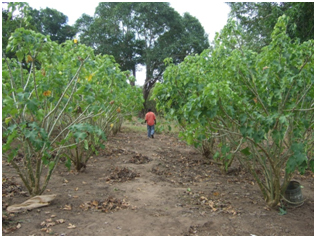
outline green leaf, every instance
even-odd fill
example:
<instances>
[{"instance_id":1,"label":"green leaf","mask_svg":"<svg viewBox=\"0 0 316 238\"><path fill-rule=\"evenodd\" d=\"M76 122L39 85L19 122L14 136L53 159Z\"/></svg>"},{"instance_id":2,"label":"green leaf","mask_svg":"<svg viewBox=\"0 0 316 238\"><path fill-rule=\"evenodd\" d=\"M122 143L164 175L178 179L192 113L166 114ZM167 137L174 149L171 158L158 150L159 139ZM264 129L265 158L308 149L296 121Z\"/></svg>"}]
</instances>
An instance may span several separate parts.
<instances>
[{"instance_id":1,"label":"green leaf","mask_svg":"<svg viewBox=\"0 0 316 238\"><path fill-rule=\"evenodd\" d=\"M311 159L309 162L309 167L314 174L314 159Z\"/></svg>"},{"instance_id":2,"label":"green leaf","mask_svg":"<svg viewBox=\"0 0 316 238\"><path fill-rule=\"evenodd\" d=\"M6 125L8 125L12 118L13 117L8 117L4 119L6 120L5 121Z\"/></svg>"},{"instance_id":3,"label":"green leaf","mask_svg":"<svg viewBox=\"0 0 316 238\"><path fill-rule=\"evenodd\" d=\"M288 124L286 117L286 115L285 117L284 115L279 118L280 123L284 124Z\"/></svg>"},{"instance_id":4,"label":"green leaf","mask_svg":"<svg viewBox=\"0 0 316 238\"><path fill-rule=\"evenodd\" d=\"M19 61L22 62L24 55L25 54L21 51L17 51L16 54Z\"/></svg>"},{"instance_id":5,"label":"green leaf","mask_svg":"<svg viewBox=\"0 0 316 238\"><path fill-rule=\"evenodd\" d=\"M241 154L242 153L247 156L251 155L251 152L249 151L249 147L245 147L247 148L241 150Z\"/></svg>"},{"instance_id":6,"label":"green leaf","mask_svg":"<svg viewBox=\"0 0 316 238\"><path fill-rule=\"evenodd\" d=\"M304 150L304 144L300 143L296 143L292 145L291 150L293 151L293 155L289 157L289 158L286 165L286 172L289 173L294 172L296 168L303 174L304 173L306 168L307 168L307 164L308 160Z\"/></svg>"},{"instance_id":7,"label":"green leaf","mask_svg":"<svg viewBox=\"0 0 316 238\"><path fill-rule=\"evenodd\" d=\"M19 149L20 148L15 148L17 149L11 149L9 154L8 157L8 162L10 162L17 156Z\"/></svg>"},{"instance_id":8,"label":"green leaf","mask_svg":"<svg viewBox=\"0 0 316 238\"><path fill-rule=\"evenodd\" d=\"M213 157L214 157L214 159L218 158L220 155L220 153L218 152L216 152Z\"/></svg>"},{"instance_id":9,"label":"green leaf","mask_svg":"<svg viewBox=\"0 0 316 238\"><path fill-rule=\"evenodd\" d=\"M75 95L80 95L84 92L85 88L85 86L82 86L79 88L78 89L74 94Z\"/></svg>"},{"instance_id":10,"label":"green leaf","mask_svg":"<svg viewBox=\"0 0 316 238\"><path fill-rule=\"evenodd\" d=\"M279 215L286 215L287 213L286 209L285 209L281 207L279 208L279 212L280 210Z\"/></svg>"},{"instance_id":11,"label":"green leaf","mask_svg":"<svg viewBox=\"0 0 316 238\"><path fill-rule=\"evenodd\" d=\"M78 142L85 139L87 136L88 135L84 132L76 131L78 132L76 132L73 134L76 140L76 142Z\"/></svg>"},{"instance_id":12,"label":"green leaf","mask_svg":"<svg viewBox=\"0 0 316 238\"><path fill-rule=\"evenodd\" d=\"M84 149L88 150L89 148L88 141L86 140L84 140Z\"/></svg>"},{"instance_id":13,"label":"green leaf","mask_svg":"<svg viewBox=\"0 0 316 238\"><path fill-rule=\"evenodd\" d=\"M48 161L47 156L43 156L42 159L44 165L48 165L49 163L49 159Z\"/></svg>"},{"instance_id":14,"label":"green leaf","mask_svg":"<svg viewBox=\"0 0 316 238\"><path fill-rule=\"evenodd\" d=\"M55 162L53 161L52 160L49 164L49 169L50 171L54 169L55 166Z\"/></svg>"},{"instance_id":15,"label":"green leaf","mask_svg":"<svg viewBox=\"0 0 316 238\"><path fill-rule=\"evenodd\" d=\"M38 105L39 105L37 100L36 99L32 99L28 101L27 100L26 106L27 104L27 108L33 113L36 114L38 109Z\"/></svg>"},{"instance_id":16,"label":"green leaf","mask_svg":"<svg viewBox=\"0 0 316 238\"><path fill-rule=\"evenodd\" d=\"M43 109L39 109L36 114L36 118L38 121L42 121L45 116L45 111Z\"/></svg>"},{"instance_id":17,"label":"green leaf","mask_svg":"<svg viewBox=\"0 0 316 238\"><path fill-rule=\"evenodd\" d=\"M188 135L186 140L189 145L192 145L193 143L193 138L192 134L190 134Z\"/></svg>"},{"instance_id":18,"label":"green leaf","mask_svg":"<svg viewBox=\"0 0 316 238\"><path fill-rule=\"evenodd\" d=\"M25 137L29 139L30 139L31 143L32 142L36 141L37 135L37 131L33 130L27 130L25 133Z\"/></svg>"},{"instance_id":19,"label":"green leaf","mask_svg":"<svg viewBox=\"0 0 316 238\"><path fill-rule=\"evenodd\" d=\"M230 151L230 147L229 147L224 144L221 149L222 154L224 155Z\"/></svg>"},{"instance_id":20,"label":"green leaf","mask_svg":"<svg viewBox=\"0 0 316 238\"><path fill-rule=\"evenodd\" d=\"M65 163L65 167L66 166L69 171L70 169L72 164L70 158L68 157Z\"/></svg>"}]
</instances>

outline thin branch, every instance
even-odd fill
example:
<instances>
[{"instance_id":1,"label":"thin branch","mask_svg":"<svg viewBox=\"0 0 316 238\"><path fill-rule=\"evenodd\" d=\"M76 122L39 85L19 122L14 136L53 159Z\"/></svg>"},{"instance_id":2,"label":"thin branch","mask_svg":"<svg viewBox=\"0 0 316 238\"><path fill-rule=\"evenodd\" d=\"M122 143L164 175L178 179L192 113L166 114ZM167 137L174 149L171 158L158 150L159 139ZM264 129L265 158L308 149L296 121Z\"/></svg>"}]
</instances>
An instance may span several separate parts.
<instances>
[{"instance_id":1,"label":"thin branch","mask_svg":"<svg viewBox=\"0 0 316 238\"><path fill-rule=\"evenodd\" d=\"M60 98L56 105L52 110L52 111L47 114L43 120L43 124L41 125L44 125L44 123L49 116L58 109L59 106L63 98L66 93L66 92L72 83L77 77L80 71L84 64L84 62L90 57L88 57L82 62L81 63L81 64L72 80L69 82Z\"/></svg>"},{"instance_id":2,"label":"thin branch","mask_svg":"<svg viewBox=\"0 0 316 238\"><path fill-rule=\"evenodd\" d=\"M37 89L36 83L35 70L34 63L35 65L34 61L34 59L32 63L33 67L32 66L33 70L33 73L34 87L36 94L37 99L39 99Z\"/></svg>"},{"instance_id":3,"label":"thin branch","mask_svg":"<svg viewBox=\"0 0 316 238\"><path fill-rule=\"evenodd\" d=\"M12 91L12 95L16 108L18 108L18 106L15 96L14 89L13 91L14 87L14 79L12 73L11 68L8 61L6 56L2 50L2 53L8 67L10 76L10 82Z\"/></svg>"},{"instance_id":4,"label":"thin branch","mask_svg":"<svg viewBox=\"0 0 316 238\"><path fill-rule=\"evenodd\" d=\"M309 61L312 55L310 55L306 60L302 66L301 67L299 71L299 74L305 66Z\"/></svg>"}]
</instances>

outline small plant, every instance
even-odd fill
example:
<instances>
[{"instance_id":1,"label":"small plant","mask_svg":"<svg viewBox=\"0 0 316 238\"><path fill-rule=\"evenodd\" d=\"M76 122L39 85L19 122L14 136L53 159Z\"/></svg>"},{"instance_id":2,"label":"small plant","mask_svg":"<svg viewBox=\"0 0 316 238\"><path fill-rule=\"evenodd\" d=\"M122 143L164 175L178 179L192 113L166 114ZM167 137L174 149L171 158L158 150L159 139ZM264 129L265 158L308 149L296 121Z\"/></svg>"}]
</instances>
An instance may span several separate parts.
<instances>
[{"instance_id":1,"label":"small plant","mask_svg":"<svg viewBox=\"0 0 316 238\"><path fill-rule=\"evenodd\" d=\"M90 124L79 124L71 126L69 129L74 138L72 140L73 146L68 148L66 153L64 153L68 160L66 163L70 169L70 165L69 160L72 162L78 172L79 171L85 168L88 161L93 154L97 155L99 150L105 147L103 144L106 139L105 135L101 129Z\"/></svg>"}]
</instances>

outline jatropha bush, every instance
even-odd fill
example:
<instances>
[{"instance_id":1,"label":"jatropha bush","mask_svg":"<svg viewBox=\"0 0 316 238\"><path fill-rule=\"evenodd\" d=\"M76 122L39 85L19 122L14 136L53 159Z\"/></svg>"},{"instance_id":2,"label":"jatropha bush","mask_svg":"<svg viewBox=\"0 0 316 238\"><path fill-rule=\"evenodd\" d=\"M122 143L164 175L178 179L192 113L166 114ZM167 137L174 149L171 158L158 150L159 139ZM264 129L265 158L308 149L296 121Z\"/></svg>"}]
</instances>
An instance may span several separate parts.
<instances>
[{"instance_id":1,"label":"jatropha bush","mask_svg":"<svg viewBox=\"0 0 316 238\"><path fill-rule=\"evenodd\" d=\"M142 97L141 90L130 86L126 81L129 77L127 72L120 71L112 56L104 55L95 56L92 48L70 40L60 45L51 41L48 37L19 27L11 36L7 48L7 52L14 52L17 58L8 58L3 53L2 66L2 103L3 155L14 167L17 171L28 191L32 195L38 195L43 193L62 154L67 155L72 150L82 147L85 151L85 155L89 157L91 151L95 153L103 144L106 138L106 126L116 122L119 114L127 116L142 106ZM86 157L75 165L76 169L79 163L87 163ZM96 122L101 118L106 118L101 124ZM71 163L69 158L66 163L69 168Z\"/></svg>"},{"instance_id":2,"label":"jatropha bush","mask_svg":"<svg viewBox=\"0 0 316 238\"><path fill-rule=\"evenodd\" d=\"M248 170L252 173L260 188L268 206L276 207L282 197L295 169L303 173L307 167L313 170L313 159L307 157L314 148L314 46L313 40L301 43L292 41L286 33L287 17L281 16L272 33L272 42L258 53L244 47L242 43L243 35L241 28L230 20L220 34L216 35L214 48L196 56L188 56L181 64L173 65L170 59L166 59L168 66L164 75L164 83L157 85L154 90L153 97L156 101L158 109L162 110L166 115L178 121L184 129L180 135L189 143L200 147L205 141L211 144L215 139L218 143L208 151L214 159L221 159L225 165L229 166L233 158L237 157Z\"/></svg>"}]
</instances>

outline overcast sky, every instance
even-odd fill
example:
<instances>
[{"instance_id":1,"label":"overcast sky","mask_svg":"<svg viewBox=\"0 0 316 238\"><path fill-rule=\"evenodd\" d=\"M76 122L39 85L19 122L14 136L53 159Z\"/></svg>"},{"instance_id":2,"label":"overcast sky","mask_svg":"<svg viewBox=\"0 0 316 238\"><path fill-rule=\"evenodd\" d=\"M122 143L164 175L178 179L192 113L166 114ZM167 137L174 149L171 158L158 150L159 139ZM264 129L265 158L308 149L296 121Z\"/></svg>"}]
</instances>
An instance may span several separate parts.
<instances>
[{"instance_id":1,"label":"overcast sky","mask_svg":"<svg viewBox=\"0 0 316 238\"><path fill-rule=\"evenodd\" d=\"M188 12L199 20L209 37L210 42L214 39L215 33L220 31L223 28L227 21L230 8L228 5L221 1L202 1L198 0L194 1L169 1L171 6L178 12L182 15L186 12ZM44 0L40 1L27 1L32 8L40 9L41 8L46 8L46 7L58 10L67 16L69 21L68 24L73 25L78 18L84 13L93 16L96 8L98 5L99 1L92 0L88 1L62 1L58 0L52 1L47 1ZM139 68L140 71L136 72L137 84L139 85L143 85L145 77L144 69Z\"/></svg>"}]
</instances>

